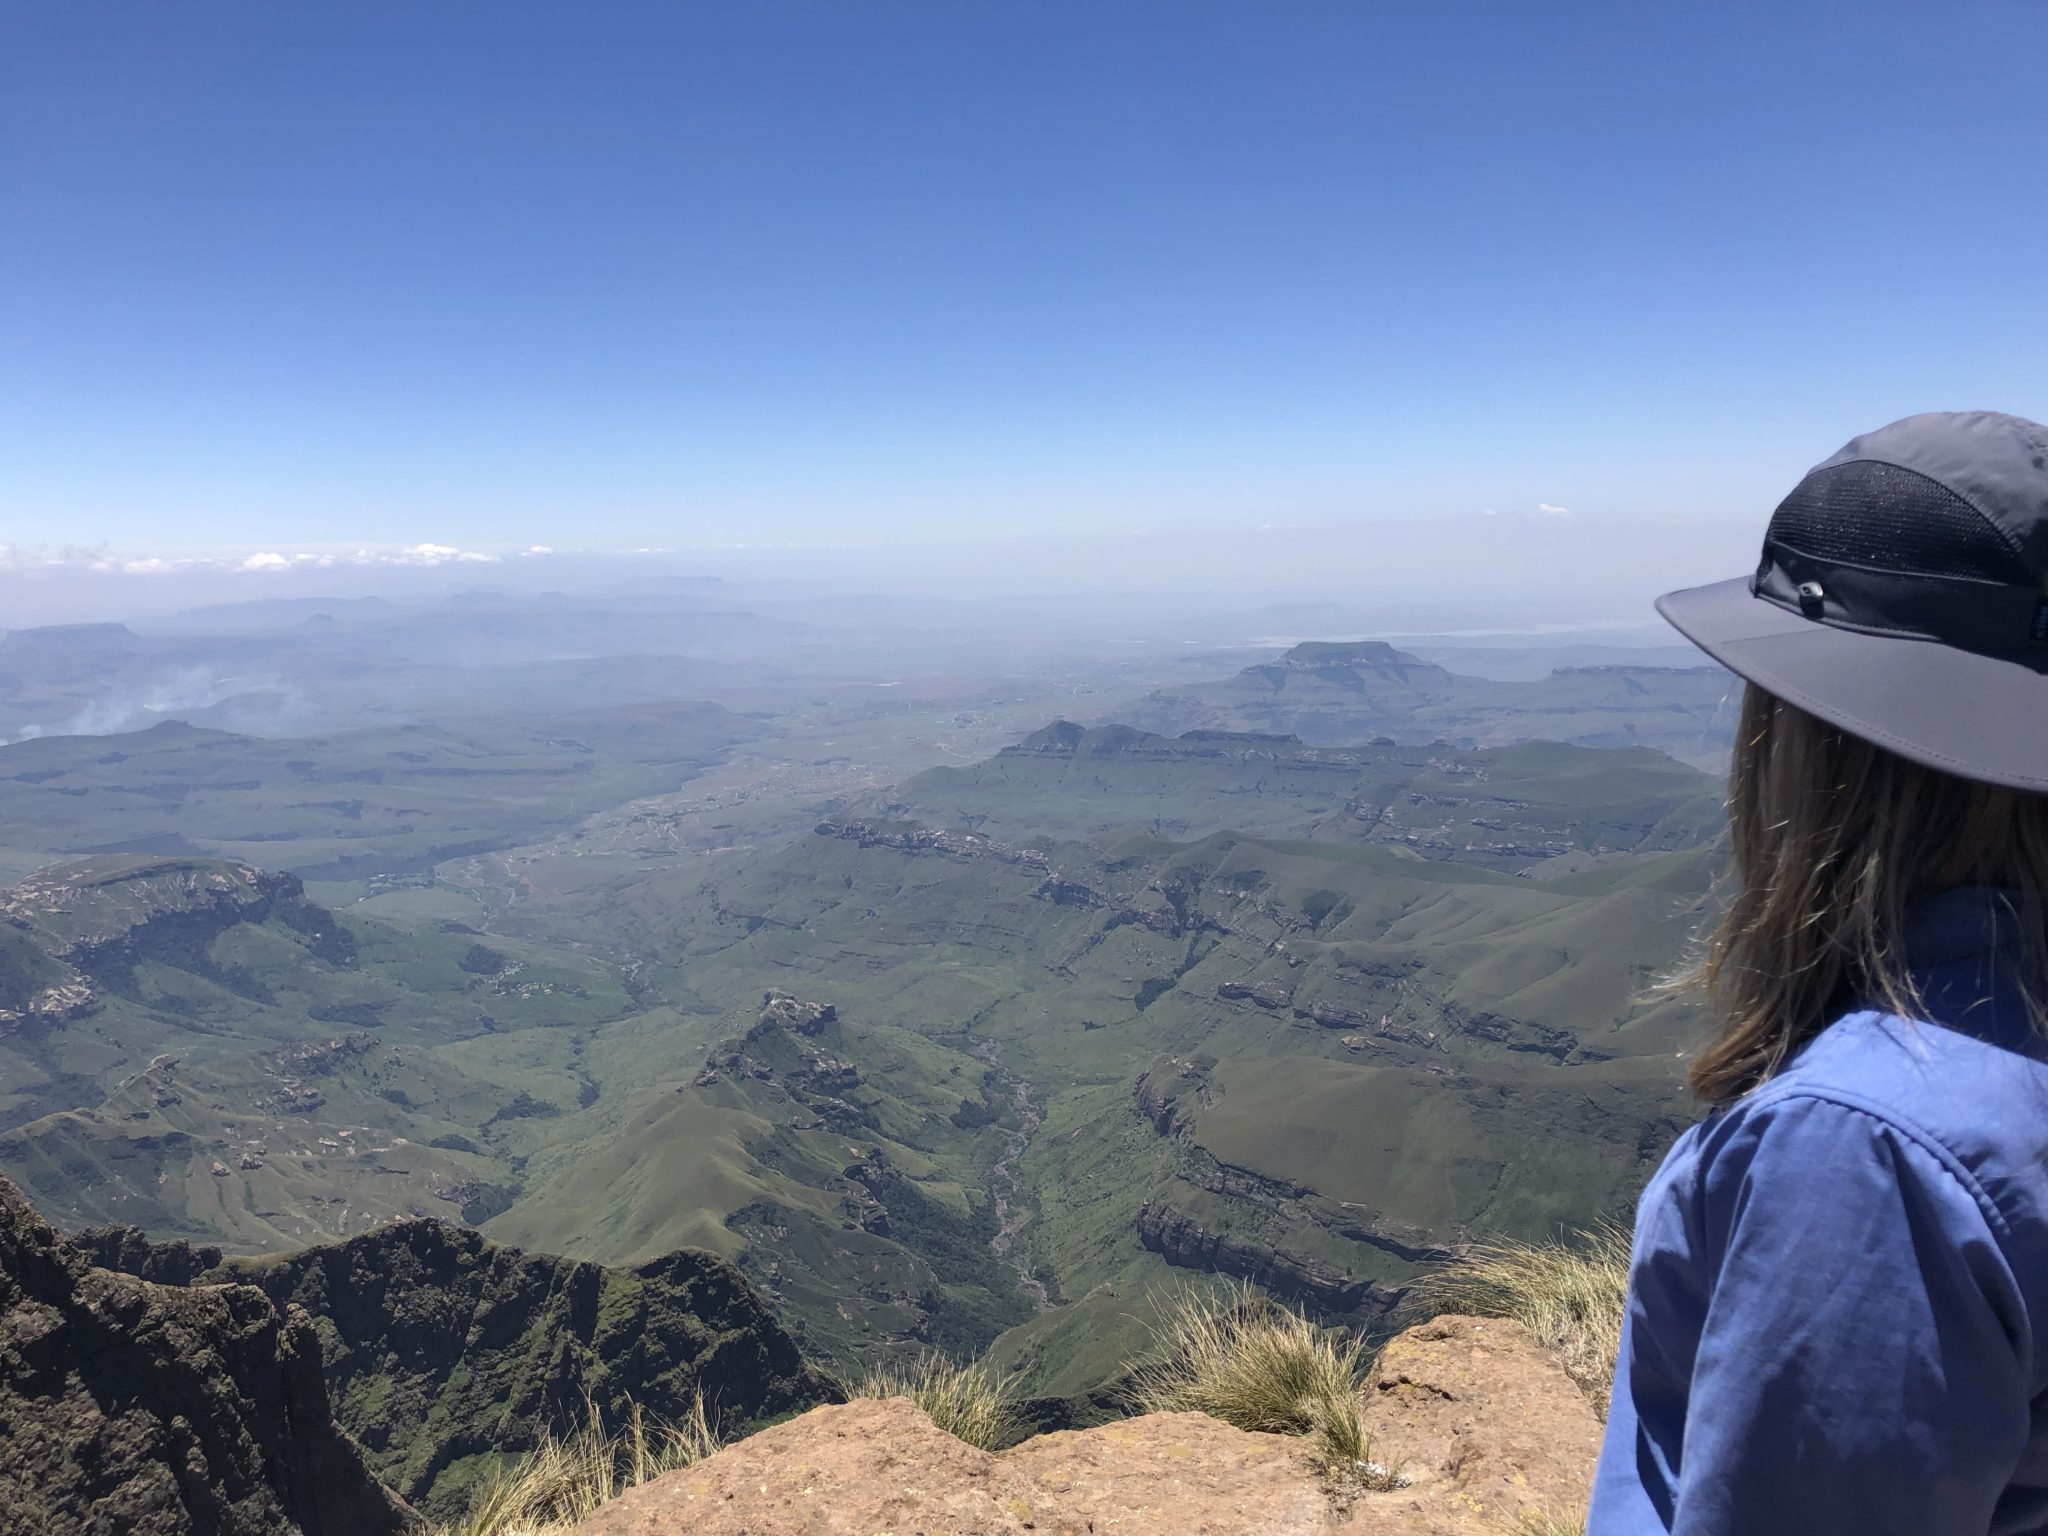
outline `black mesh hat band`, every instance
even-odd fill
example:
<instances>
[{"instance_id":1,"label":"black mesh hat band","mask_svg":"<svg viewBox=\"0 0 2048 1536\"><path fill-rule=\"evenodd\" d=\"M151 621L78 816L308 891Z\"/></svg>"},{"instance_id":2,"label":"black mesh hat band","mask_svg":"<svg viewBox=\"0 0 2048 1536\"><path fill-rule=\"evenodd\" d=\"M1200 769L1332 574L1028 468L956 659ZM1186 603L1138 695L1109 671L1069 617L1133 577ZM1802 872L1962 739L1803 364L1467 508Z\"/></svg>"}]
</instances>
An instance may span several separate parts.
<instances>
[{"instance_id":1,"label":"black mesh hat band","mask_svg":"<svg viewBox=\"0 0 2048 1536\"><path fill-rule=\"evenodd\" d=\"M1762 563L1750 586L1755 596L1819 622L1859 632L1914 637L1984 652L2030 651L2048 647L2048 604L2041 586L1874 569L1846 561L1822 559L1775 543L1767 543Z\"/></svg>"},{"instance_id":2,"label":"black mesh hat band","mask_svg":"<svg viewBox=\"0 0 2048 1536\"><path fill-rule=\"evenodd\" d=\"M1808 474L1775 511L1766 534L1762 562L1751 584L1754 595L1821 623L1865 633L1918 638L1979 651L2018 652L2048 646L2048 614L2041 577L2009 534L1944 479L1885 458L1846 451Z\"/></svg>"}]
</instances>

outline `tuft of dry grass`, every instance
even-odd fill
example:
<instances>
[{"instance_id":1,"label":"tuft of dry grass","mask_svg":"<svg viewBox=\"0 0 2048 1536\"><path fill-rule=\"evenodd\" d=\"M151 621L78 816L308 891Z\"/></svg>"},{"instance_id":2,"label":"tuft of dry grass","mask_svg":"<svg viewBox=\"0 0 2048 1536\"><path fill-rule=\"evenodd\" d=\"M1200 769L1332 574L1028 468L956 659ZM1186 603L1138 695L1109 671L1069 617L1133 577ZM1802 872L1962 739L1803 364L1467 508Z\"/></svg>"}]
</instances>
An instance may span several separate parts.
<instances>
[{"instance_id":1,"label":"tuft of dry grass","mask_svg":"<svg viewBox=\"0 0 2048 1536\"><path fill-rule=\"evenodd\" d=\"M629 1403L625 1423L615 1431L607 1428L594 1404L587 1404L583 1425L563 1437L544 1430L536 1446L516 1463L480 1484L464 1517L435 1536L564 1536L580 1521L622 1493L668 1471L694 1464L720 1449L719 1438L709 1425L700 1394L680 1423L650 1423L635 1403Z\"/></svg>"},{"instance_id":2,"label":"tuft of dry grass","mask_svg":"<svg viewBox=\"0 0 2048 1536\"><path fill-rule=\"evenodd\" d=\"M879 1368L848 1388L849 1397L881 1399L904 1397L913 1400L939 1428L983 1450L995 1450L1017 1439L1023 1427L1008 1384L998 1378L984 1362L957 1365L941 1354L925 1354L907 1367Z\"/></svg>"},{"instance_id":3,"label":"tuft of dry grass","mask_svg":"<svg viewBox=\"0 0 2048 1536\"><path fill-rule=\"evenodd\" d=\"M1603 1222L1569 1239L1531 1243L1499 1241L1476 1246L1416 1287L1421 1301L1433 1310L1510 1318L1526 1326L1539 1342L1554 1353L1604 1417L1612 1385L1628 1291L1630 1232L1618 1223Z\"/></svg>"},{"instance_id":4,"label":"tuft of dry grass","mask_svg":"<svg viewBox=\"0 0 2048 1536\"><path fill-rule=\"evenodd\" d=\"M1523 1511L1498 1526L1501 1536L1585 1536L1586 1520L1583 1515L1567 1516L1541 1509Z\"/></svg>"},{"instance_id":5,"label":"tuft of dry grass","mask_svg":"<svg viewBox=\"0 0 2048 1536\"><path fill-rule=\"evenodd\" d=\"M1404 1486L1408 1480L1396 1469L1375 1461L1358 1405L1363 1347L1358 1338L1326 1334L1305 1318L1244 1288L1233 1288L1218 1296L1186 1294L1166 1309L1157 1327L1157 1355L1133 1366L1128 1397L1138 1412L1201 1411L1247 1431L1313 1436L1325 1468L1351 1482L1376 1490Z\"/></svg>"}]
</instances>

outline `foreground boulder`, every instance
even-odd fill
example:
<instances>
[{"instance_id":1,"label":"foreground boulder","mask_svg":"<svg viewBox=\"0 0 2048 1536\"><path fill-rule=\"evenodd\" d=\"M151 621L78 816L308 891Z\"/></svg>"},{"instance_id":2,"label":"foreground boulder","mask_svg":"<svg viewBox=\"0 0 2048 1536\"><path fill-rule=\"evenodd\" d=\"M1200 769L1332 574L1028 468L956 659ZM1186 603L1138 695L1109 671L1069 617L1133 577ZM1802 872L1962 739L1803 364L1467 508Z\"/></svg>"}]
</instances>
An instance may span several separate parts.
<instances>
[{"instance_id":1,"label":"foreground boulder","mask_svg":"<svg viewBox=\"0 0 2048 1536\"><path fill-rule=\"evenodd\" d=\"M820 1408L626 1494L578 1527L579 1536L874 1536L973 1532L977 1536L1088 1536L1303 1536L1342 1531L1375 1536L1488 1536L1525 1511L1573 1516L1584 1507L1600 1426L1584 1395L1518 1324L1444 1317L1393 1340L1366 1386L1364 1408L1377 1456L1399 1465L1412 1483L1393 1492L1368 1492L1324 1473L1297 1438L1247 1433L1196 1413L1157 1414L1034 1439L998 1456L970 1447L942 1431L905 1398Z\"/></svg>"},{"instance_id":2,"label":"foreground boulder","mask_svg":"<svg viewBox=\"0 0 2048 1536\"><path fill-rule=\"evenodd\" d=\"M1495 1536L1523 1512L1578 1517L1586 1507L1603 1428L1591 1402L1558 1362L1521 1325L1505 1320L1445 1315L1409 1329L1388 1342L1372 1366L1362 1405L1377 1455L1397 1463L1414 1478L1410 1488L1370 1498L1369 1507L1389 1536Z\"/></svg>"},{"instance_id":3,"label":"foreground boulder","mask_svg":"<svg viewBox=\"0 0 2048 1536\"><path fill-rule=\"evenodd\" d=\"M315 1329L303 1313L281 1311L259 1291L246 1286L173 1287L97 1269L37 1216L12 1183L0 1177L0 1448L0 1528L25 1536L398 1536L416 1524L409 1508L371 1475L358 1448L330 1415Z\"/></svg>"}]
</instances>

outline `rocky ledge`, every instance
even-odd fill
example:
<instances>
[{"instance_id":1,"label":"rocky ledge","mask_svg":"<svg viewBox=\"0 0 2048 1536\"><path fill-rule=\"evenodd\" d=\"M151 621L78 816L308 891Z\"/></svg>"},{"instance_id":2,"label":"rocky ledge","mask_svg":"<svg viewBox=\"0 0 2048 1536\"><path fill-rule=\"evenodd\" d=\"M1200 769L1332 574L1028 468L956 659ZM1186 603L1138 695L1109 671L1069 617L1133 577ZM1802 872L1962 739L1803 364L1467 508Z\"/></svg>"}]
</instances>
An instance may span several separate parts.
<instances>
[{"instance_id":1,"label":"rocky ledge","mask_svg":"<svg viewBox=\"0 0 2048 1536\"><path fill-rule=\"evenodd\" d=\"M1393 1492L1366 1492L1324 1473L1297 1438L1244 1432L1196 1413L1157 1414L1032 1439L1000 1455L980 1451L946 1434L904 1398L820 1408L624 1495L578 1527L579 1536L841 1536L845 1533L973 1532L977 1536L1075 1536L1114 1531L1120 1536L1496 1536L1523 1515L1574 1519L1585 1505L1600 1429L1586 1397L1522 1328L1510 1322L1446 1316L1412 1329L1387 1344L1363 1392L1375 1457L1396 1465L1411 1481Z\"/></svg>"}]
</instances>

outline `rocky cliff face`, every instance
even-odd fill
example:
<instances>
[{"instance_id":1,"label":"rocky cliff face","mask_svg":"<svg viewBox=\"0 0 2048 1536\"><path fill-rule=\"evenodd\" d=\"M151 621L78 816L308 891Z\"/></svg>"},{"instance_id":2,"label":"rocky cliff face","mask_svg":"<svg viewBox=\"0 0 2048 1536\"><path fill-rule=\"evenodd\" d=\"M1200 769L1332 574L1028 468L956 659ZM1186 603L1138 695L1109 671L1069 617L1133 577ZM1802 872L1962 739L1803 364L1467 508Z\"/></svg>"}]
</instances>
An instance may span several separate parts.
<instances>
[{"instance_id":1,"label":"rocky cliff face","mask_svg":"<svg viewBox=\"0 0 2048 1536\"><path fill-rule=\"evenodd\" d=\"M1291 1239L1303 1239L1318 1230L1383 1251L1408 1264L1441 1262L1448 1254L1419 1235L1385 1223L1368 1222L1309 1188L1221 1161L1196 1140L1196 1121L1211 1092L1207 1071L1197 1062L1171 1060L1135 1079L1131 1093L1134 1112L1175 1147L1174 1180L1139 1207L1134 1224L1141 1244L1175 1267L1203 1270L1252 1281L1323 1318L1369 1328L1385 1324L1407 1300L1407 1287L1366 1276L1298 1250ZM1195 1189L1228 1200L1238 1218L1235 1231L1213 1227L1175 1202Z\"/></svg>"},{"instance_id":2,"label":"rocky cliff face","mask_svg":"<svg viewBox=\"0 0 2048 1536\"><path fill-rule=\"evenodd\" d=\"M734 1267L711 1255L683 1250L632 1268L611 1268L502 1247L465 1228L424 1220L391 1225L354 1239L267 1260L232 1260L207 1276L255 1285L279 1307L302 1308L315 1319L339 1419L361 1442L372 1468L429 1514L445 1519L461 1512L472 1484L503 1454L528 1448L542 1425L562 1429L582 1420L586 1398L618 1423L630 1398L655 1419L680 1419L700 1390L712 1418L728 1431L837 1397L834 1383L801 1358L797 1346Z\"/></svg>"},{"instance_id":3,"label":"rocky cliff face","mask_svg":"<svg viewBox=\"0 0 2048 1536\"><path fill-rule=\"evenodd\" d=\"M121 991L144 954L197 955L217 935L243 922L261 922L274 915L307 936L321 956L345 963L353 943L325 910L307 901L297 876L215 861L116 855L88 859L39 871L0 894L0 1035L44 1031L77 1022L101 1009L106 991Z\"/></svg>"},{"instance_id":4,"label":"rocky cliff face","mask_svg":"<svg viewBox=\"0 0 2048 1536\"><path fill-rule=\"evenodd\" d=\"M410 1510L370 1474L359 1448L331 1416L315 1329L304 1312L283 1309L247 1285L176 1288L93 1267L86 1252L57 1237L6 1179L0 1177L0 1445L0 1527L27 1536L399 1536L417 1523Z\"/></svg>"}]
</instances>

